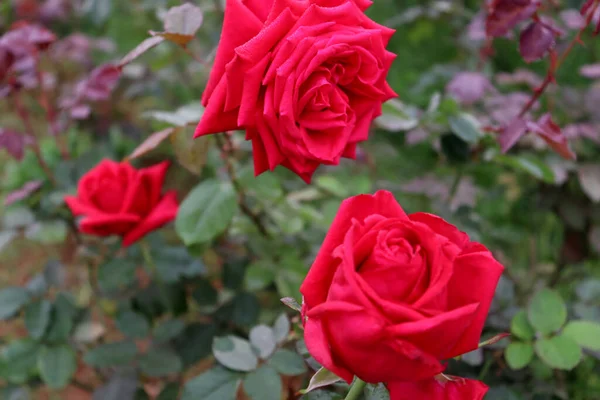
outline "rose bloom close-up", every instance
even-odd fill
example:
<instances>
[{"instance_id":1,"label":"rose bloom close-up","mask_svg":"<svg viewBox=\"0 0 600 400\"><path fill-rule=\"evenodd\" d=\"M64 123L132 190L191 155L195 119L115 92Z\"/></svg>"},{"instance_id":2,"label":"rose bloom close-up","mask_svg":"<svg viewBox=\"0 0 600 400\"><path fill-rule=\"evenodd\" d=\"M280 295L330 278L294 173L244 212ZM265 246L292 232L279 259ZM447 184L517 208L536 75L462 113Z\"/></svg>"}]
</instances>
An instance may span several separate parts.
<instances>
[{"instance_id":1,"label":"rose bloom close-up","mask_svg":"<svg viewBox=\"0 0 600 400\"><path fill-rule=\"evenodd\" d=\"M432 395L440 384L428 381L445 370L444 361L477 348L485 320L503 268L483 245L471 241L467 235L437 216L425 213L406 214L390 192L380 191L373 195L360 195L344 200L301 289L303 296L303 318L306 344L312 356L328 369L350 383L354 376L371 383L385 382L390 390L393 400L406 398L402 393L432 390L431 398L444 399L445 391ZM483 394L478 381L445 383L446 388L457 393L476 392ZM472 399L471 394L453 398Z\"/></svg>"},{"instance_id":2,"label":"rose bloom close-up","mask_svg":"<svg viewBox=\"0 0 600 400\"><path fill-rule=\"evenodd\" d=\"M105 159L81 178L79 182L76 196L66 196L65 200L74 215L82 218L79 224L79 230L90 235L103 236L117 235L123 237L123 246L129 246L154 230L173 220L177 214L178 208L176 193L172 190L162 195L162 189L169 162L163 162L147 168L136 169L127 162L117 162Z\"/></svg>"},{"instance_id":3,"label":"rose bloom close-up","mask_svg":"<svg viewBox=\"0 0 600 400\"><path fill-rule=\"evenodd\" d=\"M337 165L342 157L355 158L357 144L368 139L371 121L381 114L381 104L396 95L386 82L387 73L395 57L386 47L394 31L371 20L363 12L371 3L366 0L228 0L221 37L216 57L202 100L206 109L195 133L196 137L208 134L245 128L247 139L252 141L255 175L280 165L289 168L308 183L319 164Z\"/></svg>"}]
</instances>

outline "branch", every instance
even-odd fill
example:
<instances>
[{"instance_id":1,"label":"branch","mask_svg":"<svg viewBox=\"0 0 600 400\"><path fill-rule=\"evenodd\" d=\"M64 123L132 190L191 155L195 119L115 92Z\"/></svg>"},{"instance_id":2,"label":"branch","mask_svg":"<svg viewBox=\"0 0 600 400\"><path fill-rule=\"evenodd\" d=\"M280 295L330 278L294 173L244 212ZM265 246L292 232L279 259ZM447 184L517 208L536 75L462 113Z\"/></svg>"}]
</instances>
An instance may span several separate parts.
<instances>
[{"instance_id":1,"label":"branch","mask_svg":"<svg viewBox=\"0 0 600 400\"><path fill-rule=\"evenodd\" d=\"M224 133L223 135L216 135L217 141L221 149L223 158L226 165L227 171L231 181L238 195L238 203L243 213L250 218L261 234L266 237L270 237L269 233L262 221L259 215L253 212L250 207L246 203L246 195L243 188L238 181L234 166L230 158L230 154L233 150L234 146L228 134Z\"/></svg>"}]
</instances>

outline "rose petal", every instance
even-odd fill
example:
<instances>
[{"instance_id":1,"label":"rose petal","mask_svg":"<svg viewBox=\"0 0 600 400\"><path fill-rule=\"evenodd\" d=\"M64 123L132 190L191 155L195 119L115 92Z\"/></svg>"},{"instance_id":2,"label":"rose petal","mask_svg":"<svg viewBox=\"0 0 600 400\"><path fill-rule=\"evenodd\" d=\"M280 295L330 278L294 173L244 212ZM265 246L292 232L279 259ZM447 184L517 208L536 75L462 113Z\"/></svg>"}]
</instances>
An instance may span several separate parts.
<instances>
[{"instance_id":1,"label":"rose petal","mask_svg":"<svg viewBox=\"0 0 600 400\"><path fill-rule=\"evenodd\" d=\"M461 249L465 247L470 242L468 235L457 228L440 217L432 214L420 212L411 214L408 217L413 221L419 222L426 225L438 234L444 236Z\"/></svg>"},{"instance_id":2,"label":"rose petal","mask_svg":"<svg viewBox=\"0 0 600 400\"><path fill-rule=\"evenodd\" d=\"M460 378L442 383L433 378L416 382L389 382L387 386L390 393L390 400L415 400L419 399L436 400L482 400L487 392L489 388L480 381Z\"/></svg>"},{"instance_id":3,"label":"rose petal","mask_svg":"<svg viewBox=\"0 0 600 400\"><path fill-rule=\"evenodd\" d=\"M451 309L474 303L480 304L475 317L461 339L449 353L448 358L463 354L477 348L483 327L499 280L504 268L500 263L495 260L489 251L462 254L456 258L452 277L448 285L448 305Z\"/></svg>"},{"instance_id":4,"label":"rose petal","mask_svg":"<svg viewBox=\"0 0 600 400\"><path fill-rule=\"evenodd\" d=\"M311 307L325 301L328 289L336 270L333 266L337 263L333 256L333 250L343 242L345 236L352 224L352 218L361 221L371 215L378 214L387 217L408 218L391 193L386 191L379 191L372 195L361 195L349 198L343 201L330 228L316 259L300 289L305 298L305 302Z\"/></svg>"},{"instance_id":5,"label":"rose petal","mask_svg":"<svg viewBox=\"0 0 600 400\"><path fill-rule=\"evenodd\" d=\"M108 214L95 212L97 213L86 213L86 215L79 225L79 230L84 233L100 236L121 235L125 234L127 232L140 221L140 216L129 214Z\"/></svg>"},{"instance_id":6,"label":"rose petal","mask_svg":"<svg viewBox=\"0 0 600 400\"><path fill-rule=\"evenodd\" d=\"M176 192L167 192L163 197L158 204L147 217L143 220L133 229L126 234L123 239L123 246L128 246L135 242L148 233L173 220L177 216L178 206Z\"/></svg>"}]
</instances>

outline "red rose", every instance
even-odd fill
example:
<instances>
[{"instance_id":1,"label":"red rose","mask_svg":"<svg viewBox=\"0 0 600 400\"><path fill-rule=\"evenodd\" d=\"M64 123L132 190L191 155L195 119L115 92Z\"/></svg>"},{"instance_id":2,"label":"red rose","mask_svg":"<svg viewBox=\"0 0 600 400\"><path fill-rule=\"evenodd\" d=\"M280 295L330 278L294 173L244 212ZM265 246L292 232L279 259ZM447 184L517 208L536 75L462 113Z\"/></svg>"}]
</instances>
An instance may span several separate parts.
<instances>
[{"instance_id":1,"label":"red rose","mask_svg":"<svg viewBox=\"0 0 600 400\"><path fill-rule=\"evenodd\" d=\"M349 382L355 375L365 381L392 383L428 379L442 372L445 366L440 362L477 348L484 322L503 268L483 245L470 241L467 235L437 216L424 213L406 215L391 193L379 190L375 195L361 195L344 200L314 263L301 287L306 344L313 357L328 369Z\"/></svg>"},{"instance_id":2,"label":"red rose","mask_svg":"<svg viewBox=\"0 0 600 400\"><path fill-rule=\"evenodd\" d=\"M80 231L89 234L101 236L117 235L123 237L123 245L128 246L147 234L174 219L177 213L178 205L175 192L171 191L161 195L162 187L169 162L163 162L148 168L137 170L128 163L104 160L81 178L78 184L77 196L66 196L65 201L75 216L84 216L79 226Z\"/></svg>"},{"instance_id":3,"label":"red rose","mask_svg":"<svg viewBox=\"0 0 600 400\"><path fill-rule=\"evenodd\" d=\"M487 386L481 382L469 379L457 378L444 382L440 382L436 379L432 378L414 383L410 382L397 382L388 385L391 400L415 400L419 399L436 400L483 400L484 397L488 390Z\"/></svg>"},{"instance_id":4,"label":"red rose","mask_svg":"<svg viewBox=\"0 0 600 400\"><path fill-rule=\"evenodd\" d=\"M308 183L319 164L336 165L342 157L355 158L356 143L367 140L371 121L381 114L381 103L396 96L386 82L386 76L395 55L384 49L394 31L370 20L363 12L372 3L367 0L227 0L223 29L217 56L201 101L207 107L194 136L244 128L247 140L252 140L256 175L281 164L295 172Z\"/></svg>"}]
</instances>

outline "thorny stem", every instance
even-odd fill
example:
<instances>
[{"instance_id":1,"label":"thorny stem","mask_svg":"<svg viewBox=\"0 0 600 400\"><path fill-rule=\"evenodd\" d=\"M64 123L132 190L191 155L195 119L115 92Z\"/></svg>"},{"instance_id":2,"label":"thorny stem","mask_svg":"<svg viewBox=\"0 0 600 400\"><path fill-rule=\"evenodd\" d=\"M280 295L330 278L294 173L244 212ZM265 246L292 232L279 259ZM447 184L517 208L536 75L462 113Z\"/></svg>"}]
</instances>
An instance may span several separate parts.
<instances>
[{"instance_id":1,"label":"thorny stem","mask_svg":"<svg viewBox=\"0 0 600 400\"><path fill-rule=\"evenodd\" d=\"M539 87L535 89L530 99L521 110L518 117L521 117L527 113L544 92L550 83L554 82L555 73L557 72L559 68L576 44L584 44L581 40L581 36L590 23L597 7L598 3L597 2L589 13L585 24L571 41L565 50L555 63L556 64L552 66L553 60L551 60L551 64L547 72L545 79Z\"/></svg>"},{"instance_id":2,"label":"thorny stem","mask_svg":"<svg viewBox=\"0 0 600 400\"><path fill-rule=\"evenodd\" d=\"M357 400L360 398L363 391L367 383L363 381L357 377L351 387L350 390L345 398L345 400Z\"/></svg>"},{"instance_id":3,"label":"thorny stem","mask_svg":"<svg viewBox=\"0 0 600 400\"><path fill-rule=\"evenodd\" d=\"M20 96L18 92L13 96L12 96L16 110L25 127L27 134L31 137L32 141L31 146L40 165L49 180L52 184L56 186L57 182L51 169L42 156L40 147L36 137L34 134L34 130L28 113L21 102Z\"/></svg>"},{"instance_id":4,"label":"thorny stem","mask_svg":"<svg viewBox=\"0 0 600 400\"><path fill-rule=\"evenodd\" d=\"M233 150L233 144L228 134L224 132L224 134L215 136L222 152L224 161L226 165L227 171L231 181L238 195L238 203L243 213L250 218L261 234L266 237L271 236L259 216L251 210L249 206L246 203L246 196L243 188L238 181L234 166L228 154Z\"/></svg>"}]
</instances>

